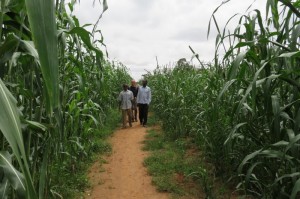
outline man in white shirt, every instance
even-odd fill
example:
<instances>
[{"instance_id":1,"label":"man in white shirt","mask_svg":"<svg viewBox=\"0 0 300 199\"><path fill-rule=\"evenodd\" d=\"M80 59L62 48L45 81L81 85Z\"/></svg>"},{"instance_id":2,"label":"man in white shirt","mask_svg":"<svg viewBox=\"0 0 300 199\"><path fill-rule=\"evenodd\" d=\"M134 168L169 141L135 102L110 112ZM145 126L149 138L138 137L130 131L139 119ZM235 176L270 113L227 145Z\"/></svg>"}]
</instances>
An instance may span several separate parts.
<instances>
[{"instance_id":1,"label":"man in white shirt","mask_svg":"<svg viewBox=\"0 0 300 199\"><path fill-rule=\"evenodd\" d=\"M137 97L137 101L139 109L139 116L140 124L146 127L147 121L148 111L149 105L151 101L151 90L147 85L147 80L143 80L142 82L142 86L140 86L138 92Z\"/></svg>"},{"instance_id":2,"label":"man in white shirt","mask_svg":"<svg viewBox=\"0 0 300 199\"><path fill-rule=\"evenodd\" d=\"M132 116L131 112L132 104L132 100L134 99L133 94L129 89L128 91L128 86L127 84L123 84L123 91L121 91L118 98L119 104L119 109L122 109L122 116L123 124L123 128L126 128L127 119L130 127L132 127ZM128 119L127 117L128 115Z\"/></svg>"}]
</instances>

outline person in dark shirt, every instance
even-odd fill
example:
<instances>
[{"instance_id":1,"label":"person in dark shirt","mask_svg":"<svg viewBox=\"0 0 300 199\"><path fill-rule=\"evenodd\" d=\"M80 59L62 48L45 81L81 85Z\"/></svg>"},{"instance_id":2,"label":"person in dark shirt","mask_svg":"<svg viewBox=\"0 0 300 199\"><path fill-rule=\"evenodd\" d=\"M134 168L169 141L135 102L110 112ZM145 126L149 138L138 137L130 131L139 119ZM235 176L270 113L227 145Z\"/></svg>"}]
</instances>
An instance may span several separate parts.
<instances>
[{"instance_id":1,"label":"person in dark shirt","mask_svg":"<svg viewBox=\"0 0 300 199\"><path fill-rule=\"evenodd\" d=\"M135 122L133 121L137 122L137 101L138 87L135 80L133 80L131 81L131 85L129 89L131 91L132 91L134 98L132 102L132 122Z\"/></svg>"}]
</instances>

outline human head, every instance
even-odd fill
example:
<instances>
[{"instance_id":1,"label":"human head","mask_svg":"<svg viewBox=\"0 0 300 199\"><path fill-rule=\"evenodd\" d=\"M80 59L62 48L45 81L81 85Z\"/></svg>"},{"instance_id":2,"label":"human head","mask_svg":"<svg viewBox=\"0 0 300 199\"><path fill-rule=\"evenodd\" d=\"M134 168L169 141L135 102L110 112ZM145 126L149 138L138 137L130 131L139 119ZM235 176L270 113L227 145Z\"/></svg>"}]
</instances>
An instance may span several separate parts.
<instances>
[{"instance_id":1,"label":"human head","mask_svg":"<svg viewBox=\"0 0 300 199\"><path fill-rule=\"evenodd\" d=\"M147 85L147 80L143 80L142 83L143 87L146 87Z\"/></svg>"},{"instance_id":2,"label":"human head","mask_svg":"<svg viewBox=\"0 0 300 199\"><path fill-rule=\"evenodd\" d=\"M128 88L128 85L127 84L123 84L123 89L125 92Z\"/></svg>"},{"instance_id":3,"label":"human head","mask_svg":"<svg viewBox=\"0 0 300 199\"><path fill-rule=\"evenodd\" d=\"M132 86L136 86L136 81L135 80L131 80L131 84Z\"/></svg>"}]
</instances>

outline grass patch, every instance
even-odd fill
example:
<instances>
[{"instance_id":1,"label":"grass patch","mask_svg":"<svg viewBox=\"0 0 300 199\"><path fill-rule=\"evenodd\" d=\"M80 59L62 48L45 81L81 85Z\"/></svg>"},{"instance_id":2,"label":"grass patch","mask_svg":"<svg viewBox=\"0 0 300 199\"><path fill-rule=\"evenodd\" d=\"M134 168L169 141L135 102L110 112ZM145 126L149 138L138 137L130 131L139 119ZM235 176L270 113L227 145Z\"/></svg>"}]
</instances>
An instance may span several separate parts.
<instances>
[{"instance_id":1,"label":"grass patch","mask_svg":"<svg viewBox=\"0 0 300 199\"><path fill-rule=\"evenodd\" d=\"M179 139L174 142L165 138L161 132L157 130L151 129L146 136L145 144L143 148L145 150L152 151L151 155L144 160L144 164L147 166L149 174L152 176L152 182L157 186L157 190L162 191L166 191L172 193L174 197L188 195L191 190L190 187L184 187L191 182L193 178L190 174L196 170L201 161L199 157L186 157L186 153L189 147L189 141L185 139Z\"/></svg>"},{"instance_id":2,"label":"grass patch","mask_svg":"<svg viewBox=\"0 0 300 199\"><path fill-rule=\"evenodd\" d=\"M164 192L165 191L171 193L173 198L231 198L227 188L219 180L215 178L213 167L205 158L197 148L195 142L190 138L180 138L175 141L167 138L157 125L153 123L151 128L147 131L146 139L144 142L143 150L151 151L151 154L144 161L149 173L152 177L152 183L157 186L157 190Z\"/></svg>"},{"instance_id":3,"label":"grass patch","mask_svg":"<svg viewBox=\"0 0 300 199\"><path fill-rule=\"evenodd\" d=\"M60 163L54 165L53 172L56 175L53 175L54 186L51 187L52 194L53 196L57 196L53 198L57 198L58 194L62 196L64 198L75 198L79 195L80 195L89 187L89 183L86 174L86 172L88 168L92 161L91 160L87 160L83 162L77 162L76 164L76 168L73 166L63 165Z\"/></svg>"},{"instance_id":4,"label":"grass patch","mask_svg":"<svg viewBox=\"0 0 300 199\"><path fill-rule=\"evenodd\" d=\"M146 136L146 140L144 141L144 145L142 149L148 151L152 151L162 149L164 147L164 143L166 143L162 140L164 139L158 139L160 136L160 134L156 131L152 129L150 129L149 131L148 129L148 134Z\"/></svg>"},{"instance_id":5,"label":"grass patch","mask_svg":"<svg viewBox=\"0 0 300 199\"><path fill-rule=\"evenodd\" d=\"M152 181L157 187L158 191L165 191L178 194L182 194L184 192L178 184L176 180L173 176L173 174L178 169L176 169L179 165L179 163L178 158L176 152L170 151L166 151L162 153L158 151L151 156L145 159L144 163L148 168L149 174L153 176Z\"/></svg>"},{"instance_id":6,"label":"grass patch","mask_svg":"<svg viewBox=\"0 0 300 199\"><path fill-rule=\"evenodd\" d=\"M159 123L159 119L155 116L156 115L152 113L154 112L150 112L149 115L148 119L147 120L147 125L149 126L153 126L158 124Z\"/></svg>"}]
</instances>

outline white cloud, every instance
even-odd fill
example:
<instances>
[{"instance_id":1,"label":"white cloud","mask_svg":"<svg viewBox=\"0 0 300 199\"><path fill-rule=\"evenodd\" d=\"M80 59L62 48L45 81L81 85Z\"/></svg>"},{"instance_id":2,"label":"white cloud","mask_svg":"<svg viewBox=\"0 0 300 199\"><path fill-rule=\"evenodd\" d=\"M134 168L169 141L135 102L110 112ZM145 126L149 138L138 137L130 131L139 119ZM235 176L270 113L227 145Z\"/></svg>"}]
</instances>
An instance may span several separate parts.
<instances>
[{"instance_id":1,"label":"white cloud","mask_svg":"<svg viewBox=\"0 0 300 199\"><path fill-rule=\"evenodd\" d=\"M102 32L104 36L104 42L107 46L110 58L118 60L127 66L131 71L132 76L138 80L146 70L153 70L156 66L156 55L160 65L172 63L183 57L188 59L193 55L187 46L191 45L203 61L209 61L213 60L216 29L212 24L211 29L211 35L207 41L207 33L208 23L212 13L217 6L221 4L222 0L190 0L186 1L178 0L108 0L109 9L104 14L100 22L98 27ZM221 7L215 16L221 29L223 28L228 19L236 13L244 13L249 5L252 3L252 0L234 0ZM98 4L93 8L93 0L82 0L75 8L75 14L79 19L81 24L95 23L102 11L102 7ZM266 1L261 0L254 3L254 7L264 8ZM236 27L236 22L228 26L232 28Z\"/></svg>"}]
</instances>

